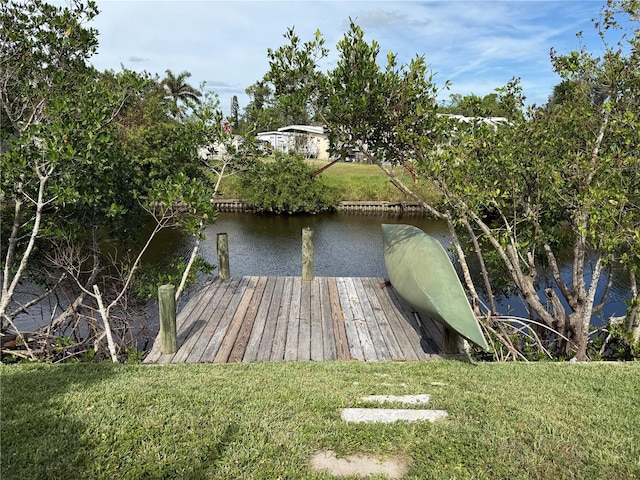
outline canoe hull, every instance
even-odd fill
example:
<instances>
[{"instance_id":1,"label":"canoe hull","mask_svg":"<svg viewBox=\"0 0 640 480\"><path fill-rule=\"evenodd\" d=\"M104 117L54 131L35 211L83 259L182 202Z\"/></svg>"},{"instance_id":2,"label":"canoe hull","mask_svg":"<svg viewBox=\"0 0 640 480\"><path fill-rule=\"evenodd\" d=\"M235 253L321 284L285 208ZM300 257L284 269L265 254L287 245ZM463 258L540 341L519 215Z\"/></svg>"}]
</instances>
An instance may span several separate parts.
<instances>
[{"instance_id":1,"label":"canoe hull","mask_svg":"<svg viewBox=\"0 0 640 480\"><path fill-rule=\"evenodd\" d=\"M489 348L478 322L470 306L465 292L447 253L438 241L421 230L411 225L395 224L383 224L384 254L385 264L391 284L401 297L419 312L446 325L471 342L486 350Z\"/></svg>"}]
</instances>

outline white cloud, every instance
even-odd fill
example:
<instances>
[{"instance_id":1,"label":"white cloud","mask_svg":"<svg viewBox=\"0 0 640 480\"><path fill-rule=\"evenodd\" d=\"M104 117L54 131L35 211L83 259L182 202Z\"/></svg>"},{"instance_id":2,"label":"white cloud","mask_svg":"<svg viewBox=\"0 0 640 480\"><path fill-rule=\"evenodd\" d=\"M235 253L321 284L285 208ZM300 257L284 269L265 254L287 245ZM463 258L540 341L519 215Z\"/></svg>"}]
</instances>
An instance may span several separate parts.
<instances>
[{"instance_id":1,"label":"white cloud","mask_svg":"<svg viewBox=\"0 0 640 480\"><path fill-rule=\"evenodd\" d=\"M149 61L149 58L140 57L136 56L130 56L128 59L129 62L136 63L144 63Z\"/></svg>"},{"instance_id":2,"label":"white cloud","mask_svg":"<svg viewBox=\"0 0 640 480\"><path fill-rule=\"evenodd\" d=\"M163 75L167 68L175 72L190 71L194 87L204 81L220 95L222 108L228 109L232 95L238 95L242 108L248 102L243 90L263 77L268 68L267 48L275 49L284 43L283 35L292 25L303 40L309 40L319 28L332 52L326 66L336 61L335 44L344 36L350 17L365 30L367 40L379 41L383 60L389 50L396 52L401 62L407 62L417 54L424 55L440 82L451 80L456 93L486 94L503 85L513 76L521 76L530 102L545 102L558 78L552 73L548 52L553 45L561 53L578 47L574 32L591 30L589 19L598 13L601 4L593 1L542 0L538 1L368 1L112 1L98 0L100 13L93 25L100 33L100 48L93 62L98 68L119 70L120 65Z\"/></svg>"}]
</instances>

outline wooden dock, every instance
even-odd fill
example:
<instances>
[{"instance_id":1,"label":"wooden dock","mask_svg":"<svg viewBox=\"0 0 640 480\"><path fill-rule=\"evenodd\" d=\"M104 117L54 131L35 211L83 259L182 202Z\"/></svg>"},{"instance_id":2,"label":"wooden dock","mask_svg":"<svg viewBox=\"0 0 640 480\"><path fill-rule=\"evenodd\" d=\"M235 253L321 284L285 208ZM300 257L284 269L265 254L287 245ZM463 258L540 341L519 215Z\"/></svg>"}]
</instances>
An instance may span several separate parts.
<instances>
[{"instance_id":1,"label":"wooden dock","mask_svg":"<svg viewBox=\"0 0 640 480\"><path fill-rule=\"evenodd\" d=\"M244 276L224 280L216 279L207 284L191 298L177 315L177 352L173 354L161 354L158 338L144 362L151 364L178 363L217 363L279 361L315 361L336 360L385 361L425 360L438 357L443 339L443 327L438 323L421 317L399 298L393 288L381 278L316 277L311 281L303 281L301 277L264 277Z\"/></svg>"}]
</instances>

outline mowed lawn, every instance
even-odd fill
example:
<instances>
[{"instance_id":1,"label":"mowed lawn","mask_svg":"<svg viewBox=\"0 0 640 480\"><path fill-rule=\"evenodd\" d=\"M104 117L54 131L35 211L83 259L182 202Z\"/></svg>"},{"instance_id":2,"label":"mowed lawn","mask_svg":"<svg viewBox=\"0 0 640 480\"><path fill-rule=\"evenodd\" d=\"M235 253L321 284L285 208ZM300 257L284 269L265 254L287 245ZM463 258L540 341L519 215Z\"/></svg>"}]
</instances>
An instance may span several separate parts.
<instances>
[{"instance_id":1,"label":"mowed lawn","mask_svg":"<svg viewBox=\"0 0 640 480\"><path fill-rule=\"evenodd\" d=\"M415 201L399 191L390 181L387 175L377 165L348 162L338 162L330 167L318 176L318 180L336 192L336 198L342 201L367 201L410 202ZM408 172L401 167L395 167L398 177L408 186L428 200L433 201L438 199L439 195L431 183L423 179L415 183ZM242 198L242 192L240 188L239 175L225 177L221 184L221 198ZM317 170L329 163L319 160L308 160L307 163Z\"/></svg>"},{"instance_id":2,"label":"mowed lawn","mask_svg":"<svg viewBox=\"0 0 640 480\"><path fill-rule=\"evenodd\" d=\"M1 366L1 479L177 479L330 479L330 474L312 471L309 458L318 450L328 449L343 455L358 453L409 460L411 466L406 479L640 479L640 363L613 364L525 363L471 364L455 361L353 363L349 362L264 363L227 365L196 365L28 364ZM447 410L449 417L434 423L351 424L341 421L340 408L365 406L360 397L372 394L420 394L432 394L430 408Z\"/></svg>"}]
</instances>

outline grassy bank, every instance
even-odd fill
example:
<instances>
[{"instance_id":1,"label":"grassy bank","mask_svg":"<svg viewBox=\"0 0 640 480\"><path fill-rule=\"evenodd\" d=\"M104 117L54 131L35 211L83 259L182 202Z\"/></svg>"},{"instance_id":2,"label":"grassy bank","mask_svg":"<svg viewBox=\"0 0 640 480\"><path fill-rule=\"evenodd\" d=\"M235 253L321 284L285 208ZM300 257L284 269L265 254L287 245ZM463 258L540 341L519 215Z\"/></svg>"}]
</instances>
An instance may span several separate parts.
<instances>
[{"instance_id":1,"label":"grassy bank","mask_svg":"<svg viewBox=\"0 0 640 480\"><path fill-rule=\"evenodd\" d=\"M392 202L413 201L392 185L385 173L376 165L340 162L325 170L318 179L337 191L337 198L346 201L387 201ZM413 186L413 181L408 173L403 168L398 168L398 174L404 182L429 199L437 198L437 193L431 185L423 182ZM239 177L233 176L223 179L221 186L221 193L224 198L241 198L242 194L239 185ZM311 165L318 169L327 164L327 161L308 161Z\"/></svg>"},{"instance_id":2,"label":"grassy bank","mask_svg":"<svg viewBox=\"0 0 640 480\"><path fill-rule=\"evenodd\" d=\"M407 478L424 479L518 479L627 479L640 477L640 364L468 364L452 361L412 363L274 363L239 365L185 365L160 367L100 364L1 366L2 382L1 478L5 479L42 478L215 478L224 479L331 478L328 474L312 472L308 459L317 449L331 449L342 455L357 453L409 457L412 463ZM448 410L449 417L434 424L426 423L378 425L347 424L340 420L340 407L362 406L360 396L371 394L404 394L431 393L431 408Z\"/></svg>"}]
</instances>

